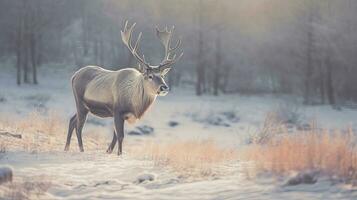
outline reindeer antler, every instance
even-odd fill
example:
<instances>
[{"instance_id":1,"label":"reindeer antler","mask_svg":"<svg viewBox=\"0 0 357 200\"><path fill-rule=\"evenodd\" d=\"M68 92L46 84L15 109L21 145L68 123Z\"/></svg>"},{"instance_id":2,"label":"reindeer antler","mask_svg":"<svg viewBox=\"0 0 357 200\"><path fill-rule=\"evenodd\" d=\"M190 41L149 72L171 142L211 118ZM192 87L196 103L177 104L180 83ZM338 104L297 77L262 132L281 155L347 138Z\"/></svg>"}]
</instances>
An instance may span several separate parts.
<instances>
[{"instance_id":1,"label":"reindeer antler","mask_svg":"<svg viewBox=\"0 0 357 200\"><path fill-rule=\"evenodd\" d=\"M173 33L174 29L174 25L169 31L167 27L162 31L158 29L160 28L156 27L156 34L158 38L159 38L165 49L165 56L163 60L159 66L159 69L162 70L169 67L175 63L183 56L183 51L179 56L175 56L177 55L172 53L177 49L178 49L181 44L181 39L178 40L176 44L172 49L171 44L171 40Z\"/></svg>"},{"instance_id":2,"label":"reindeer antler","mask_svg":"<svg viewBox=\"0 0 357 200\"><path fill-rule=\"evenodd\" d=\"M139 44L141 39L142 33L141 31L135 43L134 48L131 43L132 33L136 24L135 22L132 26L128 27L128 21L125 22L124 30L122 32L121 30L121 35L123 43L124 43L135 58L142 64L148 68L151 68L149 63L145 61L145 56L140 57L138 53Z\"/></svg>"}]
</instances>

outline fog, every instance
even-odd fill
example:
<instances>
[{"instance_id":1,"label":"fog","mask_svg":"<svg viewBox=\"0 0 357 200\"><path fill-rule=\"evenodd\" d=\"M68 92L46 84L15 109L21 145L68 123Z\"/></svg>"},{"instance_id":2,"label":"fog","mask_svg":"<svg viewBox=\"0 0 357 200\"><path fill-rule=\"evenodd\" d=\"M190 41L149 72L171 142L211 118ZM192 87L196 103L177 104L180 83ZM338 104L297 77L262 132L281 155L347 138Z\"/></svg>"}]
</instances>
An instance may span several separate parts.
<instances>
[{"instance_id":1,"label":"fog","mask_svg":"<svg viewBox=\"0 0 357 200\"><path fill-rule=\"evenodd\" d=\"M120 32L126 20L137 23L134 35L143 32L140 50L151 64L158 64L165 53L154 33L154 27L175 26L174 41L181 37L184 56L174 67L168 78L171 87L190 87L198 95L219 95L227 93L261 93L290 94L303 97L305 104L330 104L335 106L357 100L356 74L357 56L357 2L352 0L304 0L300 1L292 0L148 0L50 0L0 0L0 53L1 73L12 73L14 77L13 84L41 84L41 78L36 73L55 64L74 70L87 65L97 65L114 70L136 66L136 62L121 41Z\"/></svg>"},{"instance_id":2,"label":"fog","mask_svg":"<svg viewBox=\"0 0 357 200\"><path fill-rule=\"evenodd\" d=\"M294 199L332 199L357 199L357 10L357 0L0 0L0 199L174 199L178 200L245 199L279 200ZM181 39L182 44L174 53L184 56L175 64L166 44L172 41L172 46ZM128 45L130 37L134 45L141 32L142 36L140 46ZM164 29L175 27L172 38ZM125 29L136 22L132 38L130 29ZM144 54L146 60L137 58ZM138 56L135 51L138 46Z\"/></svg>"}]
</instances>

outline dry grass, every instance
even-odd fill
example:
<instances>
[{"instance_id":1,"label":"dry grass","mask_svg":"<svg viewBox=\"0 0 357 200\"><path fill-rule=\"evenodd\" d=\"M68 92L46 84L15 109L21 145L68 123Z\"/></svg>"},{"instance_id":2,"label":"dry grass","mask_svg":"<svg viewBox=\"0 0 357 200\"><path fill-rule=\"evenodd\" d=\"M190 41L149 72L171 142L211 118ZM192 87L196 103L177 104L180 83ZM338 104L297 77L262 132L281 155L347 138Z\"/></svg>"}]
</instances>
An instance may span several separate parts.
<instances>
[{"instance_id":1,"label":"dry grass","mask_svg":"<svg viewBox=\"0 0 357 200\"><path fill-rule=\"evenodd\" d=\"M275 112L268 112L265 118L262 126L256 133L251 136L250 137L249 141L254 144L264 144L270 141L275 136L283 133L287 133L287 131L286 127L279 118Z\"/></svg>"},{"instance_id":2,"label":"dry grass","mask_svg":"<svg viewBox=\"0 0 357 200\"><path fill-rule=\"evenodd\" d=\"M213 176L220 171L216 169L220 164L231 161L237 158L237 153L232 149L225 149L220 147L212 140L198 141L195 140L191 141L179 141L174 143L162 144L152 142L148 142L140 147L130 151L131 154L142 159L153 161L158 166L166 166L170 167L183 176L189 176L193 177L198 176Z\"/></svg>"},{"instance_id":3,"label":"dry grass","mask_svg":"<svg viewBox=\"0 0 357 200\"><path fill-rule=\"evenodd\" d=\"M42 181L46 179L46 177L45 177L31 177L32 179L33 180L29 181L20 180L4 184L0 186L0 199L19 200L41 199L47 199L51 198L45 195L45 194L51 186L52 185L50 181Z\"/></svg>"},{"instance_id":4,"label":"dry grass","mask_svg":"<svg viewBox=\"0 0 357 200\"><path fill-rule=\"evenodd\" d=\"M269 135L269 137L265 137L264 143L258 143L256 142L248 146L243 157L256 162L258 171L269 171L280 174L284 174L291 171L317 170L332 176L337 176L348 181L357 180L357 160L356 137L351 129L345 130L332 130L320 129L316 127L316 123L313 123L310 130L302 131L297 131L293 133L281 133L277 134L269 131L263 135ZM277 129L269 129L273 131Z\"/></svg>"},{"instance_id":5,"label":"dry grass","mask_svg":"<svg viewBox=\"0 0 357 200\"><path fill-rule=\"evenodd\" d=\"M47 113L35 112L30 113L24 117L5 115L7 116L0 116L0 131L14 134L21 135L21 138L0 135L1 141L1 148L10 151L18 150L36 153L37 152L56 151L63 150L66 139L68 123L58 112L51 111ZM100 148L105 148L104 142L101 138L88 137L84 135L83 137L85 148L91 150ZM77 143L75 134L74 132L71 144L73 150L77 150Z\"/></svg>"}]
</instances>

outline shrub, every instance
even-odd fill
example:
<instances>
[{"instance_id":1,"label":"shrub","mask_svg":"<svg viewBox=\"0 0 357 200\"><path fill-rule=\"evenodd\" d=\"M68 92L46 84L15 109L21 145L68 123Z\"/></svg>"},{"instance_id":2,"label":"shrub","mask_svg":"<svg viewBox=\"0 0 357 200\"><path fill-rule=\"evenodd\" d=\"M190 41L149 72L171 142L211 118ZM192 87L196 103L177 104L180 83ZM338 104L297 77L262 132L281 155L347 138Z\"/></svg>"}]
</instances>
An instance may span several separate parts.
<instances>
[{"instance_id":1,"label":"shrub","mask_svg":"<svg viewBox=\"0 0 357 200\"><path fill-rule=\"evenodd\" d=\"M284 174L291 171L317 170L332 176L337 176L347 181L357 180L357 160L356 137L351 129L345 130L334 130L320 129L313 125L311 129L306 131L298 131L288 134L281 134L277 135L273 133L267 133L273 136L264 144L258 143L254 143L248 146L244 154L246 159L255 161L258 171L270 171L279 174Z\"/></svg>"},{"instance_id":2,"label":"shrub","mask_svg":"<svg viewBox=\"0 0 357 200\"><path fill-rule=\"evenodd\" d=\"M161 144L153 142L149 142L136 149L133 149L131 152L134 156L143 159L154 161L155 165L171 167L173 169L177 172L184 176L211 176L216 174L215 167L216 167L225 162L228 162L235 159L237 155L233 149L222 148L218 146L213 140L209 140L199 141L194 140L192 141L178 141L174 143Z\"/></svg>"}]
</instances>

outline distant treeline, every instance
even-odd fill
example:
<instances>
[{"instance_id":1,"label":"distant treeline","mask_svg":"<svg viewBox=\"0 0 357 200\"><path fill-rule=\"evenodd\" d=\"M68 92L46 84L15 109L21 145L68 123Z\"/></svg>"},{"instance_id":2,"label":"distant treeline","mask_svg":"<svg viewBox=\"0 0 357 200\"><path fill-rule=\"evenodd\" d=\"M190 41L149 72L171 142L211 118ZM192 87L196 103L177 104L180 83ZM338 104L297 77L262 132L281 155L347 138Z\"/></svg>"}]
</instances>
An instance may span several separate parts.
<instances>
[{"instance_id":1,"label":"distant treeline","mask_svg":"<svg viewBox=\"0 0 357 200\"><path fill-rule=\"evenodd\" d=\"M142 52L150 63L155 64L162 59L163 51L153 29L157 24L162 28L166 25L176 27L174 38L182 37L185 54L168 77L170 86L185 84L195 85L196 95L239 92L244 93L274 93L295 94L303 97L306 104L321 103L334 105L348 101L357 101L357 1L351 0L238 0L64 0L0 0L0 62L10 62L17 71L16 82L20 85L24 83L38 84L37 71L47 67L52 63L59 63L76 69L90 64L103 66L110 69L117 69L137 65L121 41L120 32L125 20L138 23L137 32L143 31L141 46Z\"/></svg>"}]
</instances>

